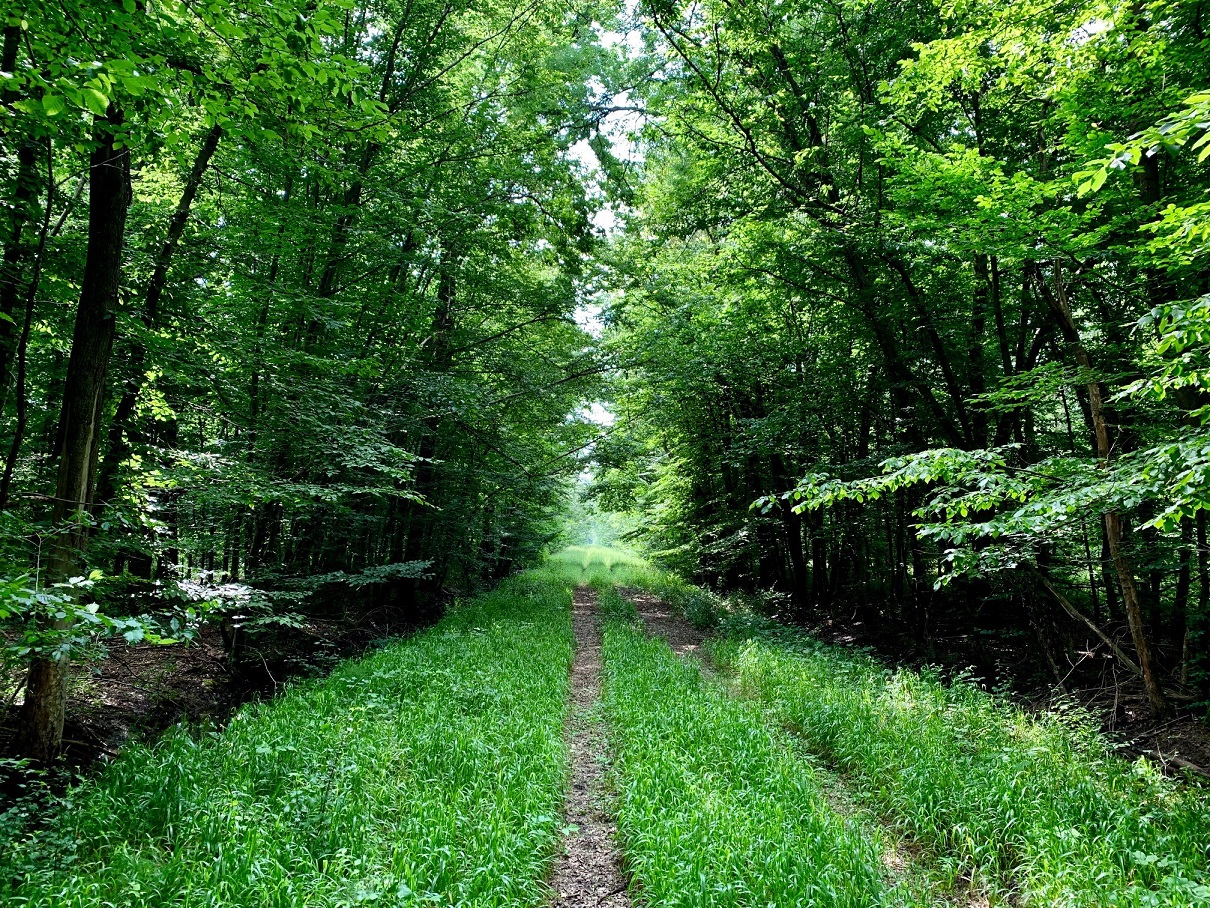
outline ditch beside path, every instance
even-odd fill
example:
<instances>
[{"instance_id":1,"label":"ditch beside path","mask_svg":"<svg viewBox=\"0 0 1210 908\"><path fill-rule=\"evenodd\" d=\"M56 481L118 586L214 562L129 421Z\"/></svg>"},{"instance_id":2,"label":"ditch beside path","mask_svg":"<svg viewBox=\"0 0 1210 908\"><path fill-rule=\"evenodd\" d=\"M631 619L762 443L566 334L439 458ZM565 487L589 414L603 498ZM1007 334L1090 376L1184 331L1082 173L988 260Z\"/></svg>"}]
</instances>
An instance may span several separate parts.
<instances>
[{"instance_id":1,"label":"ditch beside path","mask_svg":"<svg viewBox=\"0 0 1210 908\"><path fill-rule=\"evenodd\" d=\"M573 624L576 646L571 675L568 737L571 777L565 808L566 833L562 852L558 855L550 880L551 891L550 908L628 908L630 902L606 780L608 758L599 708L601 688L601 632L596 618L597 596L591 588L579 587L573 595Z\"/></svg>"}]
</instances>

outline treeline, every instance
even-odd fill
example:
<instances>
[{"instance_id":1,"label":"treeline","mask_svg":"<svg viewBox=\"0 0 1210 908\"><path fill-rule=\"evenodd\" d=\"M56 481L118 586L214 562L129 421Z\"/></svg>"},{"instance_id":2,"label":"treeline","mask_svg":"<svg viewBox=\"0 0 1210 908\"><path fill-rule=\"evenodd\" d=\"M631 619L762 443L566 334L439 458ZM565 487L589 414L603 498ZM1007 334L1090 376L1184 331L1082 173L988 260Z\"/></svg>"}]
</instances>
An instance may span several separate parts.
<instances>
[{"instance_id":1,"label":"treeline","mask_svg":"<svg viewBox=\"0 0 1210 908\"><path fill-rule=\"evenodd\" d=\"M601 372L590 342L572 318L592 231L590 191L571 145L593 135L600 118L586 75L603 69L589 7L575 4L402 0L34 3L5 7L0 84L3 273L0 283L0 416L4 667L28 670L17 750L44 758L60 747L68 660L98 632L144 638L158 627L132 618L180 602L179 580L246 581L263 590L288 589L297 603L300 577L347 578L405 616L417 597L446 585L467 588L532 559L555 532L564 474L593 429L569 416Z\"/></svg>"},{"instance_id":2,"label":"treeline","mask_svg":"<svg viewBox=\"0 0 1210 908\"><path fill-rule=\"evenodd\" d=\"M653 74L644 94L650 115L630 232L613 250L619 299L610 312L612 342L631 363L617 390L620 427L599 449L605 469L595 492L607 506L644 509L655 517L648 539L664 561L724 587L778 591L801 616L849 615L857 606L869 620L927 646L941 637L1026 632L1034 665L1060 685L1100 676L1107 658L1144 678L1153 711L1168 712L1172 698L1210 699L1210 570L1206 521L1210 472L1205 385L1210 335L1210 185L1207 8L1200 0L1127 4L1092 2L733 2L644 3L640 14Z\"/></svg>"}]
</instances>

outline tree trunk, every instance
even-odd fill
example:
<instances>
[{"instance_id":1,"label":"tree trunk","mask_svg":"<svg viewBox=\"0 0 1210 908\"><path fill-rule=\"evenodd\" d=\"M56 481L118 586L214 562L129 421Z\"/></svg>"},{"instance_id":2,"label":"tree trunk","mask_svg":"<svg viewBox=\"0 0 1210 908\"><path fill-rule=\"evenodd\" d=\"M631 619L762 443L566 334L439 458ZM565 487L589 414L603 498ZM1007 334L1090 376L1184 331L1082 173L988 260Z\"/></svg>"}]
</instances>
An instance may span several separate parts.
<instances>
[{"instance_id":1,"label":"tree trunk","mask_svg":"<svg viewBox=\"0 0 1210 908\"><path fill-rule=\"evenodd\" d=\"M427 509L433 505L438 477L434 462L438 449L438 433L442 424L438 418L431 427L422 425L417 450L418 463L415 470L413 488L426 502L408 502L408 517L405 522L406 542L404 552L404 561L430 560L430 531L433 519ZM441 374L449 371L453 361L453 347L452 336L455 326L455 308L457 304L458 288L457 281L458 255L448 254L440 269L436 306L431 321L428 367L435 373Z\"/></svg>"},{"instance_id":2,"label":"tree trunk","mask_svg":"<svg viewBox=\"0 0 1210 908\"><path fill-rule=\"evenodd\" d=\"M1205 510L1199 510L1195 518L1195 535L1198 590L1196 617L1197 627L1190 627L1186 633L1186 644L1192 631L1197 630L1203 633L1207 621L1210 616L1210 549L1207 544L1207 522ZM1183 660L1181 684L1188 683L1193 654L1185 652ZM1205 646L1201 648L1200 658L1205 659Z\"/></svg>"},{"instance_id":3,"label":"tree trunk","mask_svg":"<svg viewBox=\"0 0 1210 908\"><path fill-rule=\"evenodd\" d=\"M0 484L0 511L6 510L9 505L12 482L28 424L28 349L41 273L45 260L45 252L50 226L51 213L54 200L53 146L48 142L46 146L47 160L47 188L43 219L32 271L26 291L26 304L16 348L16 421Z\"/></svg>"},{"instance_id":4,"label":"tree trunk","mask_svg":"<svg viewBox=\"0 0 1210 908\"><path fill-rule=\"evenodd\" d=\"M827 540L824 534L824 522L823 515L817 511L810 530L811 568L812 598L816 609L823 610L831 605L828 601L828 571Z\"/></svg>"},{"instance_id":5,"label":"tree trunk","mask_svg":"<svg viewBox=\"0 0 1210 908\"><path fill-rule=\"evenodd\" d=\"M0 336L0 414L2 414L10 385L11 368L16 356L17 338L16 315L20 292L20 273L27 245L24 241L25 226L31 221L37 178L38 141L29 137L20 138L17 150L17 170L9 210L9 229L5 242L0 270ZM15 72L20 31L17 25L7 25L4 30L3 48L0 52L0 71ZM3 101L6 106L16 99L16 92L5 91Z\"/></svg>"},{"instance_id":6,"label":"tree trunk","mask_svg":"<svg viewBox=\"0 0 1210 908\"><path fill-rule=\"evenodd\" d=\"M1191 550L1193 542L1192 525L1187 521L1183 521L1181 528L1181 536L1178 563L1177 581L1172 610L1172 628L1171 639L1177 648L1178 656L1178 676L1183 677L1187 676L1187 669L1186 665L1189 617L1189 604L1192 575L1192 565Z\"/></svg>"},{"instance_id":7,"label":"tree trunk","mask_svg":"<svg viewBox=\"0 0 1210 908\"><path fill-rule=\"evenodd\" d=\"M69 578L77 570L88 539L88 521L104 393L115 328L114 310L119 291L127 210L131 199L128 148L115 148L114 134L122 119L121 112L111 107L108 118L97 121L96 146L91 154L88 247L65 384L57 444L58 473L52 517L55 533L51 544L46 578L51 584ZM18 752L40 761L52 760L61 751L69 658L38 657L31 663L16 741Z\"/></svg>"},{"instance_id":8,"label":"tree trunk","mask_svg":"<svg viewBox=\"0 0 1210 908\"><path fill-rule=\"evenodd\" d=\"M972 327L968 350L968 385L972 398L984 394L986 390L986 382L983 344L987 310L992 294L991 280L987 255L979 253L974 256L975 285L972 304ZM970 415L973 446L977 448L986 447L988 439L988 415L982 404L975 404Z\"/></svg>"},{"instance_id":9,"label":"tree trunk","mask_svg":"<svg viewBox=\"0 0 1210 908\"><path fill-rule=\"evenodd\" d=\"M1126 529L1125 519L1114 510L1104 515L1107 537L1120 588L1146 691L1156 718L1168 716L1169 706L1156 674L1143 620L1141 605L1132 567L1123 545Z\"/></svg>"},{"instance_id":10,"label":"tree trunk","mask_svg":"<svg viewBox=\"0 0 1210 908\"><path fill-rule=\"evenodd\" d=\"M216 125L208 132L198 153L169 225L164 241L157 256L154 270L146 290L143 320L148 329L154 328L159 320L160 304L167 282L169 268L184 231L192 204L200 188L202 180L222 136L222 128ZM109 430L108 447L100 471L96 498L99 506L105 506L115 495L118 471L131 453L129 427L145 377L146 348L140 341L132 347L129 374Z\"/></svg>"},{"instance_id":11,"label":"tree trunk","mask_svg":"<svg viewBox=\"0 0 1210 908\"><path fill-rule=\"evenodd\" d=\"M781 509L781 513L792 577L792 595L796 610L803 612L808 602L808 573L802 538L802 517L791 508L786 506Z\"/></svg>"},{"instance_id":12,"label":"tree trunk","mask_svg":"<svg viewBox=\"0 0 1210 908\"><path fill-rule=\"evenodd\" d=\"M1150 645L1143 618L1139 592L1133 566L1125 549L1126 521L1115 509L1103 514L1106 541L1114 568L1148 698L1156 717L1163 717L1169 714L1169 706L1155 670ZM1073 319L1063 283L1060 268L1056 262L1054 266L1056 290L1052 293L1038 269L1034 273L1036 282L1056 318L1064 338L1072 349L1076 363L1091 374L1092 364ZM1104 387L1093 376L1087 383L1088 411L1093 427L1097 458L1106 466L1113 456L1104 401Z\"/></svg>"}]
</instances>

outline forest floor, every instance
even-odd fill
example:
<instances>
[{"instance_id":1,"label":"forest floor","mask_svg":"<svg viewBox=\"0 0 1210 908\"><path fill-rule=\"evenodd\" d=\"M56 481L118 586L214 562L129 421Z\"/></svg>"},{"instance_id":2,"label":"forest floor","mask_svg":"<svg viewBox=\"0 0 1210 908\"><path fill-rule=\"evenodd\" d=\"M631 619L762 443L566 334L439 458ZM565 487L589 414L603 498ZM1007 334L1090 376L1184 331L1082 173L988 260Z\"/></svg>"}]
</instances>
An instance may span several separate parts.
<instances>
[{"instance_id":1,"label":"forest floor","mask_svg":"<svg viewBox=\"0 0 1210 908\"><path fill-rule=\"evenodd\" d=\"M130 739L153 740L178 722L224 725L236 709L249 701L274 697L287 681L329 673L341 660L360 656L381 642L412 631L423 624L388 625L372 611L352 609L339 616L311 617L302 626L277 632L272 651L260 652L250 646L236 665L229 657L218 625L206 623L190 642L166 646L149 643L130 645L121 640L100 642L92 657L78 660L72 665L63 764L69 775L87 771L99 760L116 758ZM0 677L0 754L7 753L21 707L23 676ZM0 786L0 810L6 792Z\"/></svg>"}]
</instances>

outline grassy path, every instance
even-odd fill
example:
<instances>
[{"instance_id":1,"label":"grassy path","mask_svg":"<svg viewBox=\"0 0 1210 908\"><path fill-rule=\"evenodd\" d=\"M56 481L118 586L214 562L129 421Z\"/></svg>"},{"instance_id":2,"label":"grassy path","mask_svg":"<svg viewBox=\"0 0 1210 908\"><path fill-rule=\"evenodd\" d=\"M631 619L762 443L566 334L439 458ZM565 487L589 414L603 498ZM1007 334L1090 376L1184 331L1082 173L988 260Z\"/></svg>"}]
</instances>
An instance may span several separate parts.
<instances>
[{"instance_id":1,"label":"grassy path","mask_svg":"<svg viewBox=\"0 0 1210 908\"><path fill-rule=\"evenodd\" d=\"M664 640L649 638L638 624L616 617L605 625L605 704L619 788L619 827L627 857L649 906L808 906L852 908L911 903L911 897L889 883L877 843L827 804L808 767L795 760L764 726L760 714L703 679L697 665L679 658Z\"/></svg>"},{"instance_id":2,"label":"grassy path","mask_svg":"<svg viewBox=\"0 0 1210 908\"><path fill-rule=\"evenodd\" d=\"M703 647L734 698L658 641L647 640L625 619L612 623L606 634L606 699L619 741L623 836L645 891L678 880L653 901L670 905L852 904L936 904L1188 908L1210 904L1210 806L1205 788L1176 784L1146 762L1121 760L1083 717L1075 713L1031 715L962 681L949 685L926 673L894 671L859 653L831 647L749 615L720 612L718 598L632 564L628 582L676 603L679 611L723 626ZM665 635L676 623L646 595L634 596L650 626ZM682 628L670 642L682 653L695 650ZM802 854L813 855L809 869L794 862ZM873 859L880 848L886 874Z\"/></svg>"},{"instance_id":3,"label":"grassy path","mask_svg":"<svg viewBox=\"0 0 1210 908\"><path fill-rule=\"evenodd\" d=\"M1180 787L1144 761L1121 760L1080 715L1033 715L995 699L969 683L946 684L924 672L890 671L873 660L778 629L760 627L717 640L710 648L713 659L732 676L740 693L761 705L773 725L793 730L808 750L837 771L862 805L890 819L904 834L933 851L943 872L953 879L969 877L997 904L1084 906L1190 906L1210 904L1210 814L1203 790Z\"/></svg>"},{"instance_id":4,"label":"grassy path","mask_svg":"<svg viewBox=\"0 0 1210 908\"><path fill-rule=\"evenodd\" d=\"M226 730L179 730L152 747L132 747L96 778L72 791L52 820L31 833L17 811L0 816L0 905L236 908L377 905L398 908L625 908L631 901L649 908L897 908L941 905L1185 908L1210 904L1210 816L1204 790L1181 788L1145 764L1118 760L1078 716L1029 716L964 683L946 685L926 674L898 671L744 615L725 614L715 635L691 629L677 612L708 618L718 599L651 571L626 555L582 548L553 559L546 568L512 578L493 593L458 605L438 626L240 712ZM635 586L641 614L618 594L616 585Z\"/></svg>"},{"instance_id":5,"label":"grassy path","mask_svg":"<svg viewBox=\"0 0 1210 908\"><path fill-rule=\"evenodd\" d=\"M967 908L985 908L987 902L959 875L951 874L927 859L897 828L887 823L850 791L840 776L802 746L802 741L788 736L775 725L771 730L775 745L784 749L789 757L808 769L811 781L823 801L834 814L849 821L858 836L869 841L878 853L886 885L882 897L895 904L908 905L963 906ZM647 635L665 642L675 655L689 658L686 664L696 667L708 681L712 681L717 692L733 696L741 694L730 674L720 675L710 655L714 643L703 629L696 627L660 598L640 588L618 588L615 595L607 594L614 602L614 612L624 616L630 613L627 602Z\"/></svg>"}]
</instances>

